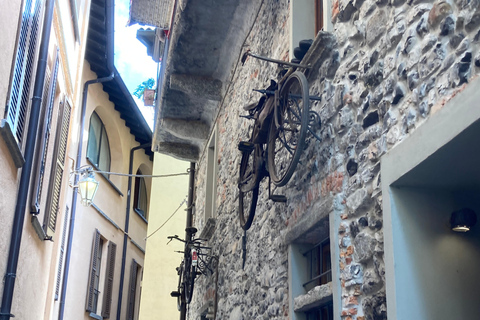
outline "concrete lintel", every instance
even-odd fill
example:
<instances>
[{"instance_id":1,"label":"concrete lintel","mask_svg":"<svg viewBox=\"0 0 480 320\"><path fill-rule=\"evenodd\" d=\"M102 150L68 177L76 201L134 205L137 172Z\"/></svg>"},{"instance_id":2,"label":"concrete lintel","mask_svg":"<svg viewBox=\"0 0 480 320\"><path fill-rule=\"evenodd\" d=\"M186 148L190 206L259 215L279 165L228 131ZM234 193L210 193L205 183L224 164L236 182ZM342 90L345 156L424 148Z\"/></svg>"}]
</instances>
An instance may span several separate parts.
<instances>
[{"instance_id":1,"label":"concrete lintel","mask_svg":"<svg viewBox=\"0 0 480 320\"><path fill-rule=\"evenodd\" d=\"M204 99L220 101L222 96L222 81L208 77L197 76L185 74L170 74L170 89L184 92L190 95Z\"/></svg>"},{"instance_id":2,"label":"concrete lintel","mask_svg":"<svg viewBox=\"0 0 480 320\"><path fill-rule=\"evenodd\" d=\"M177 159L192 162L198 161L199 155L199 147L193 144L183 143L159 142L154 145L154 151L172 156Z\"/></svg>"},{"instance_id":3,"label":"concrete lintel","mask_svg":"<svg viewBox=\"0 0 480 320\"><path fill-rule=\"evenodd\" d=\"M210 130L209 125L202 121L195 120L191 120L168 118L163 118L162 121L162 128L170 133L175 136L180 138L185 139L200 141L205 141L208 137Z\"/></svg>"},{"instance_id":4,"label":"concrete lintel","mask_svg":"<svg viewBox=\"0 0 480 320\"><path fill-rule=\"evenodd\" d=\"M307 293L303 295L294 298L294 312L304 312L315 308L324 304L332 299L332 281L325 284L315 287Z\"/></svg>"},{"instance_id":5,"label":"concrete lintel","mask_svg":"<svg viewBox=\"0 0 480 320\"><path fill-rule=\"evenodd\" d=\"M300 242L308 242L309 234L313 231L320 227L321 220L328 218L330 213L333 209L333 201L332 197L328 197L323 199L315 204L310 208L306 210L308 213L303 214L299 221L295 223L290 230L288 230L285 236L285 242L289 244L299 240L301 237L302 241ZM321 239L314 239L315 242Z\"/></svg>"}]
</instances>

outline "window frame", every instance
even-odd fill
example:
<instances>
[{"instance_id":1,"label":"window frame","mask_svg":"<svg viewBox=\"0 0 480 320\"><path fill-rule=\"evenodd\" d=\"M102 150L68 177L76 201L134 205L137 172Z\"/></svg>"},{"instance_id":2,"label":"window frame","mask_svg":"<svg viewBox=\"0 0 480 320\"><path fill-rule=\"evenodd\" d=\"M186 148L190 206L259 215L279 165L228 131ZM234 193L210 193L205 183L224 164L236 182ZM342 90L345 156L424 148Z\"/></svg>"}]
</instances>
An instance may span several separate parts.
<instances>
[{"instance_id":1,"label":"window frame","mask_svg":"<svg viewBox=\"0 0 480 320\"><path fill-rule=\"evenodd\" d=\"M289 51L290 59L294 58L293 49L299 45L299 41L307 39L315 39L320 30L329 31L329 32L333 31L333 25L331 21L331 10L332 0L311 0L307 1L303 0L292 0L290 3L290 44Z\"/></svg>"},{"instance_id":2,"label":"window frame","mask_svg":"<svg viewBox=\"0 0 480 320\"><path fill-rule=\"evenodd\" d=\"M333 320L334 316L333 305L333 300L330 300L330 301L317 307L306 312L305 313L306 320ZM321 314L322 310L326 310L327 315L325 316ZM320 315L315 313L320 312Z\"/></svg>"},{"instance_id":3,"label":"window frame","mask_svg":"<svg viewBox=\"0 0 480 320\"><path fill-rule=\"evenodd\" d=\"M126 316L127 320L132 320L137 319L139 310L137 303L137 297L139 298L141 294L141 288L139 287L141 280L141 271L142 267L141 267L134 258L132 260L130 271L129 289L128 293L127 308L127 314ZM140 291L137 296L137 290L140 290ZM139 280L140 277L140 282Z\"/></svg>"},{"instance_id":4,"label":"window frame","mask_svg":"<svg viewBox=\"0 0 480 320\"><path fill-rule=\"evenodd\" d=\"M86 305L85 309L91 317L96 318L106 319L110 317L113 285L113 281L115 266L116 248L116 244L111 241L109 241L101 235L98 229L95 229L94 237L92 247L92 251L90 265L90 271L87 286ZM106 257L104 255L105 251L105 247L107 247ZM102 288L101 286L102 280L104 281ZM101 308L101 312L99 312L99 305ZM104 292L100 291L101 288Z\"/></svg>"},{"instance_id":5,"label":"window frame","mask_svg":"<svg viewBox=\"0 0 480 320\"><path fill-rule=\"evenodd\" d=\"M307 292L315 287L315 286L327 284L327 283L332 281L331 247L330 238L331 237L327 237L316 244L310 249L303 253L303 255L307 260L307 269L308 281L302 284ZM325 253L328 257L325 262ZM310 286L313 284L313 287ZM323 250L327 250L326 252ZM324 264L326 261L326 265Z\"/></svg>"},{"instance_id":6,"label":"window frame","mask_svg":"<svg viewBox=\"0 0 480 320\"><path fill-rule=\"evenodd\" d=\"M216 218L217 216L216 208L217 188L218 164L217 131L216 125L212 131L212 134L208 142L206 152L206 165L207 163L206 172L206 182L205 205L205 221L211 218Z\"/></svg>"},{"instance_id":7,"label":"window frame","mask_svg":"<svg viewBox=\"0 0 480 320\"><path fill-rule=\"evenodd\" d=\"M134 211L139 215L146 221L148 221L148 194L146 182L144 177L140 177L136 176L135 179L134 193L133 206ZM145 207L144 209L140 207L141 203L142 196L146 197L145 198ZM144 175L139 168L135 175Z\"/></svg>"},{"instance_id":8,"label":"window frame","mask_svg":"<svg viewBox=\"0 0 480 320\"><path fill-rule=\"evenodd\" d=\"M111 153L109 140L107 131L103 122L99 115L94 111L90 117L88 136L86 157L88 161L101 171L109 172L111 167ZM92 120L95 116L99 121L100 129L100 134L97 140L97 136L92 134ZM100 158L102 154L102 149L108 156L108 163L107 167L100 166ZM96 138L96 149L93 155L97 158L93 160L90 150L91 143L93 135ZM102 142L107 142L107 150L103 149ZM102 173L107 180L109 180L109 174ZM105 141L102 139L105 135Z\"/></svg>"}]
</instances>

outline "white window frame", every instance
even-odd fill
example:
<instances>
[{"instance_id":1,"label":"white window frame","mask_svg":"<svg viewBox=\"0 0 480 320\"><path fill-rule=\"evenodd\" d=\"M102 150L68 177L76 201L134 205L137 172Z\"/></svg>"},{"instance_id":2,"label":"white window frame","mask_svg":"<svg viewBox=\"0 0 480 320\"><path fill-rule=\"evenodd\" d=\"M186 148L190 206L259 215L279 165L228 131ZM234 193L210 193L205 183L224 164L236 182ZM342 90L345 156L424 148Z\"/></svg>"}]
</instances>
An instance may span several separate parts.
<instances>
[{"instance_id":1,"label":"white window frame","mask_svg":"<svg viewBox=\"0 0 480 320\"><path fill-rule=\"evenodd\" d=\"M290 15L289 22L290 28L289 51L290 59L294 58L293 52L294 48L298 46L299 41L307 39L315 39L316 36L315 31L315 0L292 0L290 4ZM323 30L329 32L333 31L333 25L331 21L331 10L332 0L323 0Z\"/></svg>"},{"instance_id":2,"label":"white window frame","mask_svg":"<svg viewBox=\"0 0 480 320\"><path fill-rule=\"evenodd\" d=\"M216 209L217 187L218 160L217 135L218 137L217 127L215 126L212 132L212 134L208 142L206 152L207 165L206 172L206 179L205 202L205 220L208 220L210 218L216 218Z\"/></svg>"}]
</instances>

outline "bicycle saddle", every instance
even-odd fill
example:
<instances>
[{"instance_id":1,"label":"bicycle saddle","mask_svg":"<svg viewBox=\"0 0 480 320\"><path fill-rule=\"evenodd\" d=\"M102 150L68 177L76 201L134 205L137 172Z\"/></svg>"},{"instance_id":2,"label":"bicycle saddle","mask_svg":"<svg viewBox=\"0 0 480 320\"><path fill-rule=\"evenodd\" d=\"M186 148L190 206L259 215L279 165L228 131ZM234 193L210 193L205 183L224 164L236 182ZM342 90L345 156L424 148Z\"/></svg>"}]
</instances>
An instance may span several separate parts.
<instances>
[{"instance_id":1,"label":"bicycle saddle","mask_svg":"<svg viewBox=\"0 0 480 320\"><path fill-rule=\"evenodd\" d=\"M246 111L259 110L263 107L263 105L267 97L266 95L262 95L258 102L255 102L247 105L242 108Z\"/></svg>"}]
</instances>

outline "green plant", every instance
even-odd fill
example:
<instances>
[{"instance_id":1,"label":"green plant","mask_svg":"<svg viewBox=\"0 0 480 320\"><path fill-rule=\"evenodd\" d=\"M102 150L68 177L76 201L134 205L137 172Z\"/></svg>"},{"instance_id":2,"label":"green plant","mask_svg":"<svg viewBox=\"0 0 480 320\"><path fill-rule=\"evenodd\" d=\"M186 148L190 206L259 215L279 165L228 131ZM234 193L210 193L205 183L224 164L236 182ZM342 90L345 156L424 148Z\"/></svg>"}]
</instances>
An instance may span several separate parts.
<instances>
[{"instance_id":1,"label":"green plant","mask_svg":"<svg viewBox=\"0 0 480 320\"><path fill-rule=\"evenodd\" d=\"M143 98L143 94L146 89L153 89L155 85L155 81L153 78L149 78L149 79L143 82L139 85L137 87L133 93L132 94L138 98Z\"/></svg>"}]
</instances>

